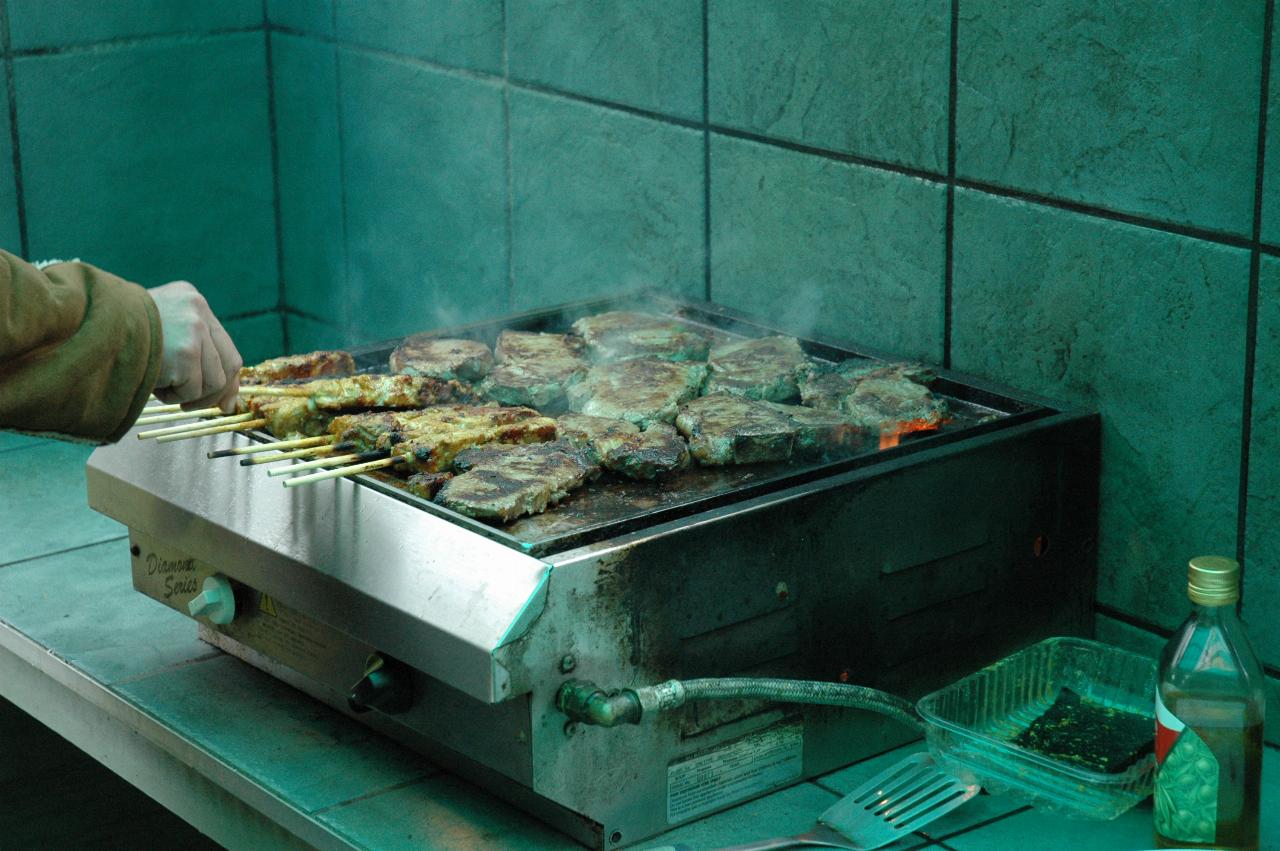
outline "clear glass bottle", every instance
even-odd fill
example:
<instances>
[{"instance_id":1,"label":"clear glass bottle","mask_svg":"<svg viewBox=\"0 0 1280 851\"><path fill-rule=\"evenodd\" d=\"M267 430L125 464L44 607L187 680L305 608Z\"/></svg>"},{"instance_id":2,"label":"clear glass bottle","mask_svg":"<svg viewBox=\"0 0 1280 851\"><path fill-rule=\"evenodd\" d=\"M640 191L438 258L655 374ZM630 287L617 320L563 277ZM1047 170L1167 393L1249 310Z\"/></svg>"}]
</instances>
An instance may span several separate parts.
<instances>
[{"instance_id":1,"label":"clear glass bottle","mask_svg":"<svg viewBox=\"0 0 1280 851\"><path fill-rule=\"evenodd\" d=\"M1254 851L1259 848L1259 818L1265 689L1264 675L1237 615L1240 570L1237 562L1223 556L1202 556L1191 560L1188 571L1188 595L1194 606L1189 617L1169 641L1161 656L1157 696L1155 814L1156 843L1161 848L1209 848Z\"/></svg>"}]
</instances>

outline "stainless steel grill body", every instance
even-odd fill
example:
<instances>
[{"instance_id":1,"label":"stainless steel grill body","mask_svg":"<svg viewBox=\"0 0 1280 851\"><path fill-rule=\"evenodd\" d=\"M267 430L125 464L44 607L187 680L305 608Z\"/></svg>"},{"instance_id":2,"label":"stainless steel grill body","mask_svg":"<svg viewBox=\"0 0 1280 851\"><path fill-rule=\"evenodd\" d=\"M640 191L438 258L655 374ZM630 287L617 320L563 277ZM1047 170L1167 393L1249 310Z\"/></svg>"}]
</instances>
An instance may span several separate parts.
<instances>
[{"instance_id":1,"label":"stainless steel grill body","mask_svg":"<svg viewBox=\"0 0 1280 851\"><path fill-rule=\"evenodd\" d=\"M156 446L130 439L96 451L89 463L90 505L131 527L136 588L182 612L207 574L222 573L236 585L238 617L225 627L201 623L202 637L346 712L346 695L373 653L401 662L413 684L413 705L400 713L376 711L358 716L594 846L616 847L904 741L909 733L868 712L742 702L694 705L638 726L610 729L571 726L553 706L554 693L569 675L615 688L681 677L751 674L850 680L914 697L1041 636L1091 631L1098 464L1097 417L948 375L948 391L997 412L995 420L853 460L788 474L617 524L585 524L534 543L435 511L374 480L338 480L291 491L256 471L205 460L205 451L251 438L222 436ZM627 305L609 301L549 311L460 330L479 335L504 327L555 327L578 313ZM681 305L682 314L751 334L768 330L710 306ZM748 758L768 768L753 779L733 766ZM854 354L811 340L809 349L828 357Z\"/></svg>"}]
</instances>

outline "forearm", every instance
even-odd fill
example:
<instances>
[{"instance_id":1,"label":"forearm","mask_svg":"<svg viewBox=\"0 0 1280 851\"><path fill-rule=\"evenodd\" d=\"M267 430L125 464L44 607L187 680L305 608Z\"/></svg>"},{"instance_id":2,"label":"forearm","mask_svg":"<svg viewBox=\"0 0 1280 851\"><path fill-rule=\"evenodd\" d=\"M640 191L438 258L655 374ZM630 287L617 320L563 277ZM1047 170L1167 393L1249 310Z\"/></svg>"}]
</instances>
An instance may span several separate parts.
<instances>
[{"instance_id":1,"label":"forearm","mask_svg":"<svg viewBox=\"0 0 1280 851\"><path fill-rule=\"evenodd\" d=\"M84 263L61 263L40 270L10 254L0 251L0 427L93 441L115 441L127 431L146 401L159 376L163 336L156 307L144 289Z\"/></svg>"}]
</instances>

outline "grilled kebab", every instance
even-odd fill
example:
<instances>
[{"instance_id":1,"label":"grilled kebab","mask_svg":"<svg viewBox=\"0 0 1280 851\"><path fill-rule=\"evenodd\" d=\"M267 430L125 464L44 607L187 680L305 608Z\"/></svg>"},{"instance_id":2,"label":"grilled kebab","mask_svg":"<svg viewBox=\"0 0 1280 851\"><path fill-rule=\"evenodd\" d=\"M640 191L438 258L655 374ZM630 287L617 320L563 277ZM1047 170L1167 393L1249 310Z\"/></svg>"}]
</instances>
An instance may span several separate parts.
<instances>
[{"instance_id":1,"label":"grilled kebab","mask_svg":"<svg viewBox=\"0 0 1280 851\"><path fill-rule=\"evenodd\" d=\"M244 385L267 384L283 381L329 377L341 377L353 375L355 371L354 359L349 352L338 350L327 350L273 358L253 366L242 367L239 374L239 384Z\"/></svg>"}]
</instances>

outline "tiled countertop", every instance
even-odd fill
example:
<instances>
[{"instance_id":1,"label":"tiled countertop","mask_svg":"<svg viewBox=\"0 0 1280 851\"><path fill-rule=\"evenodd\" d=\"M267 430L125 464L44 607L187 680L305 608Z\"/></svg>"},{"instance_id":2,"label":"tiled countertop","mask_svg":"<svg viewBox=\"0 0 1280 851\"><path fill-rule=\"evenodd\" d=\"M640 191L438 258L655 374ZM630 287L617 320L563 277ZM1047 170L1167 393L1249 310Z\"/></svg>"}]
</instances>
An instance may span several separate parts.
<instances>
[{"instance_id":1,"label":"tiled countertop","mask_svg":"<svg viewBox=\"0 0 1280 851\"><path fill-rule=\"evenodd\" d=\"M285 847L312 844L335 848L574 848L578 845L532 818L259 671L198 641L191 621L131 590L125 529L86 507L83 466L91 448L0 433L0 693L204 831L232 847ZM896 847L968 849L1146 849L1152 845L1149 802L1108 823L1075 822L1035 812L998 797L982 795ZM871 774L924 745L918 742L683 827L638 847L678 842L708 848L808 830L816 815ZM1267 807L1280 791L1280 763L1268 748L1264 771L1264 848L1280 848L1280 813Z\"/></svg>"}]
</instances>

